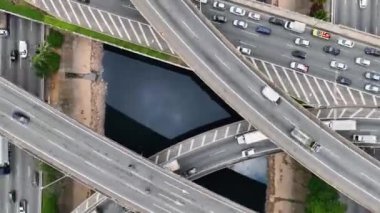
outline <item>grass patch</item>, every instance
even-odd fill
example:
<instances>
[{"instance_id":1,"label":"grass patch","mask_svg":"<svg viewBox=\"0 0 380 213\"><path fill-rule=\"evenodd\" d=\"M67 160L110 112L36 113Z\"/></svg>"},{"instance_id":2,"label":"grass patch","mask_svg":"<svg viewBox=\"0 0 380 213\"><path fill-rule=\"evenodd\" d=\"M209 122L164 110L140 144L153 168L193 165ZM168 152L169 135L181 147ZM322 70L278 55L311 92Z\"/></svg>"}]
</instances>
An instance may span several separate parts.
<instances>
[{"instance_id":1,"label":"grass patch","mask_svg":"<svg viewBox=\"0 0 380 213\"><path fill-rule=\"evenodd\" d=\"M41 213L46 213L59 212L58 209L58 204L59 190L57 189L57 185L54 184L42 190L42 204ZM44 163L40 163L40 168L42 171L42 186L46 186L48 184L56 180L62 176L62 174L58 171L50 166Z\"/></svg>"},{"instance_id":2,"label":"grass patch","mask_svg":"<svg viewBox=\"0 0 380 213\"><path fill-rule=\"evenodd\" d=\"M180 65L185 66L185 63L179 58L175 56L142 46L107 35L78 26L58 19L45 13L45 12L35 8L21 4L16 5L12 3L8 0L0 0L0 9L6 10L19 15L24 16L37 21L42 22L50 26L63 30L68 31L87 36L96 40L99 40L103 42L111 45L115 45L132 51L142 53L146 55L150 56L154 58L172 62L172 63Z\"/></svg>"}]
</instances>

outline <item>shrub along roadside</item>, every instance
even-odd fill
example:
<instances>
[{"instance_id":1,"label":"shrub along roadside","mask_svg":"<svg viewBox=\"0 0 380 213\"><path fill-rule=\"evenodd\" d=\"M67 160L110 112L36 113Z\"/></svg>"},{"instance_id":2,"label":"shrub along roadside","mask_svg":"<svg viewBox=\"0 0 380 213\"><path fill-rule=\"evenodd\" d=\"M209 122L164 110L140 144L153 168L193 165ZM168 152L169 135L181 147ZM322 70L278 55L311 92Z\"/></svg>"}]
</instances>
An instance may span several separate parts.
<instances>
[{"instance_id":1,"label":"shrub along roadside","mask_svg":"<svg viewBox=\"0 0 380 213\"><path fill-rule=\"evenodd\" d=\"M63 44L64 40L64 35L58 31L54 30L55 29L50 29L47 38L47 42L51 47L56 48L61 48Z\"/></svg>"}]
</instances>

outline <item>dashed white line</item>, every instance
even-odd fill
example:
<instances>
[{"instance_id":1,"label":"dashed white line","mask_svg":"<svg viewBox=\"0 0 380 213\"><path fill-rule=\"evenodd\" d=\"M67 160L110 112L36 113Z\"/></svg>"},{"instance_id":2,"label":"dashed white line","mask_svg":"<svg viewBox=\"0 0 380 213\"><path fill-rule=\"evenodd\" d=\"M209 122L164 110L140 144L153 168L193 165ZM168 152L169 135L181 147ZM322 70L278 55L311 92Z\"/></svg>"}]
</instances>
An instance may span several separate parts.
<instances>
[{"instance_id":1,"label":"dashed white line","mask_svg":"<svg viewBox=\"0 0 380 213\"><path fill-rule=\"evenodd\" d=\"M319 90L322 95L322 96L325 101L327 106L331 105L330 104L326 97L326 95L325 95L323 90L321 89L320 85L315 77L313 75L313 78Z\"/></svg>"},{"instance_id":2,"label":"dashed white line","mask_svg":"<svg viewBox=\"0 0 380 213\"><path fill-rule=\"evenodd\" d=\"M172 212L154 203L153 206L154 206L164 211L165 212L170 213Z\"/></svg>"},{"instance_id":3,"label":"dashed white line","mask_svg":"<svg viewBox=\"0 0 380 213\"><path fill-rule=\"evenodd\" d=\"M305 75L303 75L303 76L307 83L311 91L314 96L314 97L316 100L318 104L319 107L321 105L319 100L314 90L309 81L307 76Z\"/></svg>"},{"instance_id":4,"label":"dashed white line","mask_svg":"<svg viewBox=\"0 0 380 213\"><path fill-rule=\"evenodd\" d=\"M126 28L125 27L125 26L121 18L119 17L121 16L117 16L120 23L122 27L124 32L128 38L128 40L131 40L131 38Z\"/></svg>"},{"instance_id":5,"label":"dashed white line","mask_svg":"<svg viewBox=\"0 0 380 213\"><path fill-rule=\"evenodd\" d=\"M282 70L286 76L288 80L288 82L292 85L290 86L294 89L293 90L298 98L301 98L300 95L293 82L290 78L288 74L288 73L284 67L280 67L282 68Z\"/></svg>"},{"instance_id":6,"label":"dashed white line","mask_svg":"<svg viewBox=\"0 0 380 213\"><path fill-rule=\"evenodd\" d=\"M81 22L80 22L78 17L71 3L71 1L67 1L69 6L71 10L73 15L74 15L75 19L80 26Z\"/></svg>"},{"instance_id":7,"label":"dashed white line","mask_svg":"<svg viewBox=\"0 0 380 213\"><path fill-rule=\"evenodd\" d=\"M230 70L232 69L225 63L225 61L220 58L216 55L215 54L215 58L222 64L227 68Z\"/></svg>"},{"instance_id":8,"label":"dashed white line","mask_svg":"<svg viewBox=\"0 0 380 213\"><path fill-rule=\"evenodd\" d=\"M198 38L197 34L193 31L192 30L187 24L185 21L182 21L182 23L188 30L189 31L190 31L192 35L196 38Z\"/></svg>"},{"instance_id":9,"label":"dashed white line","mask_svg":"<svg viewBox=\"0 0 380 213\"><path fill-rule=\"evenodd\" d=\"M357 105L357 103L354 97L351 92L351 91L347 86L346 88L351 98L355 105Z\"/></svg>"},{"instance_id":10,"label":"dashed white line","mask_svg":"<svg viewBox=\"0 0 380 213\"><path fill-rule=\"evenodd\" d=\"M61 6L61 7L64 11L64 12L66 15L70 23L71 22L72 22L71 18L68 13L66 9L61 0L58 0Z\"/></svg>"},{"instance_id":11,"label":"dashed white line","mask_svg":"<svg viewBox=\"0 0 380 213\"><path fill-rule=\"evenodd\" d=\"M279 80L281 85L286 93L288 93L288 91L282 79L277 70L273 64L271 64L272 68L274 71L276 75Z\"/></svg>"},{"instance_id":12,"label":"dashed white line","mask_svg":"<svg viewBox=\"0 0 380 213\"><path fill-rule=\"evenodd\" d=\"M103 22L106 26L111 34L114 36L114 33L108 23L104 17L102 13L103 12L97 9L98 14L100 14L101 18L103 21Z\"/></svg>"},{"instance_id":13,"label":"dashed white line","mask_svg":"<svg viewBox=\"0 0 380 213\"><path fill-rule=\"evenodd\" d=\"M92 8L91 10L88 6L87 9L88 10L95 21L97 25L101 32L105 32L104 31L102 27L99 23L92 10Z\"/></svg>"},{"instance_id":14,"label":"dashed white line","mask_svg":"<svg viewBox=\"0 0 380 213\"><path fill-rule=\"evenodd\" d=\"M52 5L55 12L58 16L58 17L62 18L62 17L60 13L56 7L53 0L50 0L51 4Z\"/></svg>"},{"instance_id":15,"label":"dashed white line","mask_svg":"<svg viewBox=\"0 0 380 213\"><path fill-rule=\"evenodd\" d=\"M159 37L157 37L155 32L151 26L149 26L149 28L151 32L151 33L156 41L158 45L158 47L159 47L162 52L163 50L162 45L161 44L158 38Z\"/></svg>"},{"instance_id":16,"label":"dashed white line","mask_svg":"<svg viewBox=\"0 0 380 213\"><path fill-rule=\"evenodd\" d=\"M291 71L296 79L298 83L298 84L302 91L306 99L306 102L309 103L310 103L310 101L307 94L306 93L304 89L302 84L301 83L298 77L298 73L297 75L296 71L291 70Z\"/></svg>"},{"instance_id":17,"label":"dashed white line","mask_svg":"<svg viewBox=\"0 0 380 213\"><path fill-rule=\"evenodd\" d=\"M269 71L267 67L266 68L266 63L264 62L262 62L264 68L270 81L273 82L273 80L272 76L271 76Z\"/></svg>"},{"instance_id":18,"label":"dashed white line","mask_svg":"<svg viewBox=\"0 0 380 213\"><path fill-rule=\"evenodd\" d=\"M77 3L76 4L81 12L83 17L84 17L85 20L89 28L92 28L92 26L87 18L87 17L84 12L82 8L81 4Z\"/></svg>"},{"instance_id":19,"label":"dashed white line","mask_svg":"<svg viewBox=\"0 0 380 213\"><path fill-rule=\"evenodd\" d=\"M138 43L142 44L141 43L141 41L132 23L130 19L128 19L128 21L134 34L137 39Z\"/></svg>"},{"instance_id":20,"label":"dashed white line","mask_svg":"<svg viewBox=\"0 0 380 213\"><path fill-rule=\"evenodd\" d=\"M150 45L149 41L148 41L144 31L140 22L138 22L138 25L141 32L143 36L145 42L147 46L151 46Z\"/></svg>"},{"instance_id":21,"label":"dashed white line","mask_svg":"<svg viewBox=\"0 0 380 213\"><path fill-rule=\"evenodd\" d=\"M119 35L119 37L123 38L123 37L119 29L118 28L120 27L117 26L110 13L107 13L109 18L111 21L116 30Z\"/></svg>"},{"instance_id":22,"label":"dashed white line","mask_svg":"<svg viewBox=\"0 0 380 213\"><path fill-rule=\"evenodd\" d=\"M350 117L351 118L355 117L355 116L363 110L363 108L359 108L358 110L353 113Z\"/></svg>"}]
</instances>

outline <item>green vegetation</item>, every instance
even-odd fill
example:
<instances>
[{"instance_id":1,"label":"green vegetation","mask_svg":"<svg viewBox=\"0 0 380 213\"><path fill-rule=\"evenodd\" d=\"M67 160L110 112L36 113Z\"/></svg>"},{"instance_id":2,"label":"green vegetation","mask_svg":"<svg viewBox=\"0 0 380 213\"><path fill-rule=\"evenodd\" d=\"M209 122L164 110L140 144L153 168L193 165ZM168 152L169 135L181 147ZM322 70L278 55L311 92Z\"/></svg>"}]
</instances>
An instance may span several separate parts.
<instances>
[{"instance_id":1,"label":"green vegetation","mask_svg":"<svg viewBox=\"0 0 380 213\"><path fill-rule=\"evenodd\" d=\"M38 9L34 8L30 6L22 5L16 5L11 3L10 0L0 0L0 9L12 12L46 24L64 31L68 31L84 35L94 39L99 40L105 43L116 45L132 51L142 53L155 58L167 61L184 66L185 64L181 59L175 56L165 53L161 52L129 42L119 39L97 32L72 24L65 22L53 17Z\"/></svg>"},{"instance_id":2,"label":"green vegetation","mask_svg":"<svg viewBox=\"0 0 380 213\"><path fill-rule=\"evenodd\" d=\"M42 213L46 213L59 212L58 209L58 199L59 193L58 186L57 188L54 184L42 190L42 206L41 211ZM50 183L54 181L62 176L62 174L53 168L46 164L42 163L40 164L40 168L42 171L42 185L45 186Z\"/></svg>"},{"instance_id":3,"label":"green vegetation","mask_svg":"<svg viewBox=\"0 0 380 213\"><path fill-rule=\"evenodd\" d=\"M36 75L41 78L51 77L50 76L58 71L60 64L60 55L55 52L54 51L51 47L49 43L45 42L44 44L39 47L36 54L32 58L32 64L36 71Z\"/></svg>"},{"instance_id":4,"label":"green vegetation","mask_svg":"<svg viewBox=\"0 0 380 213\"><path fill-rule=\"evenodd\" d=\"M326 2L326 0L311 0L313 3L310 9L309 16L325 21L329 21L330 18L328 13L324 9L324 5Z\"/></svg>"},{"instance_id":5,"label":"green vegetation","mask_svg":"<svg viewBox=\"0 0 380 213\"><path fill-rule=\"evenodd\" d=\"M342 203L338 200L339 196L336 190L317 177L313 175L309 181L308 185L309 193L306 202L306 213L344 213L346 209L346 205Z\"/></svg>"},{"instance_id":6,"label":"green vegetation","mask_svg":"<svg viewBox=\"0 0 380 213\"><path fill-rule=\"evenodd\" d=\"M58 31L54 30L55 29L50 29L49 33L47 37L47 43L52 46L50 47L57 48L61 48L63 44L64 40L64 38L63 34Z\"/></svg>"}]
</instances>

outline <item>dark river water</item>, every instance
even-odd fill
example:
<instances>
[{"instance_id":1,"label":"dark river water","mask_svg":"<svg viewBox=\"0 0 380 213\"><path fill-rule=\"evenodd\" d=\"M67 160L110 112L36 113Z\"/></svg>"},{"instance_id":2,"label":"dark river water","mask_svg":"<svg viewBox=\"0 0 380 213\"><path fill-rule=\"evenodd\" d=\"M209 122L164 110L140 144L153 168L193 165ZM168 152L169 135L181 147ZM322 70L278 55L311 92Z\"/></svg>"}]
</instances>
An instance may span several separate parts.
<instances>
[{"instance_id":1,"label":"dark river water","mask_svg":"<svg viewBox=\"0 0 380 213\"><path fill-rule=\"evenodd\" d=\"M105 50L103 62L104 69L103 78L108 84L105 130L105 135L128 148L147 157L188 137L216 127L236 121L242 118L237 114L209 89L195 74L190 71L173 66L111 47L105 45ZM265 193L266 185L257 181L248 178L228 169L212 174L197 181L201 185L259 212L264 212Z\"/></svg>"}]
</instances>

